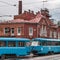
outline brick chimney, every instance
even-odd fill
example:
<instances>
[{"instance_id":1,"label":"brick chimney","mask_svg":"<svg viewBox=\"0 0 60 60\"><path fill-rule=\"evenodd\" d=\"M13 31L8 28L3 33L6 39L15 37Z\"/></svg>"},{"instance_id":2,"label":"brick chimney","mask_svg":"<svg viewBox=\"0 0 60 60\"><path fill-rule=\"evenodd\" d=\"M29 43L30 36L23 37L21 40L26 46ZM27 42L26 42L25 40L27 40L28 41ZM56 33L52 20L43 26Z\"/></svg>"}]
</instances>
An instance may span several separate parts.
<instances>
[{"instance_id":1,"label":"brick chimney","mask_svg":"<svg viewBox=\"0 0 60 60\"><path fill-rule=\"evenodd\" d=\"M21 14L22 12L22 0L19 0L18 10L18 14Z\"/></svg>"}]
</instances>

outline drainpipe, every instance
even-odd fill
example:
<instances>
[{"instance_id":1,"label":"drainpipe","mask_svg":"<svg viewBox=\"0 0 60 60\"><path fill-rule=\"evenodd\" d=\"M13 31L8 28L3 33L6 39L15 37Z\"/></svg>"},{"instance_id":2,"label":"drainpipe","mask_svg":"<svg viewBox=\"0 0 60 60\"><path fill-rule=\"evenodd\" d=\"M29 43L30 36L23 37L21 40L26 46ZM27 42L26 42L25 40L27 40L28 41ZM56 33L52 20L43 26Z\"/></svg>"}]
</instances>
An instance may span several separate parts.
<instances>
[{"instance_id":1,"label":"drainpipe","mask_svg":"<svg viewBox=\"0 0 60 60\"><path fill-rule=\"evenodd\" d=\"M37 25L37 39L38 37L38 23Z\"/></svg>"}]
</instances>

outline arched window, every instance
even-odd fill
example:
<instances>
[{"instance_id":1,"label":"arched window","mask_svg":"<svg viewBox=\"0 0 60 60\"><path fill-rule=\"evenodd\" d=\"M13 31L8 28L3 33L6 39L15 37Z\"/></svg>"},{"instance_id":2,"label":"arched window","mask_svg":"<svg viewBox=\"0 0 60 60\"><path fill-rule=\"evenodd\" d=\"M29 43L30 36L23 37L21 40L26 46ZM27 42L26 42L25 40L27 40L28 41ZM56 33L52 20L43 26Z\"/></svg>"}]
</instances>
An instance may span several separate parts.
<instances>
[{"instance_id":1,"label":"arched window","mask_svg":"<svg viewBox=\"0 0 60 60\"><path fill-rule=\"evenodd\" d=\"M29 35L33 35L33 27L29 27Z\"/></svg>"},{"instance_id":2,"label":"arched window","mask_svg":"<svg viewBox=\"0 0 60 60\"><path fill-rule=\"evenodd\" d=\"M21 27L18 27L17 30L17 35L21 35Z\"/></svg>"},{"instance_id":3,"label":"arched window","mask_svg":"<svg viewBox=\"0 0 60 60\"><path fill-rule=\"evenodd\" d=\"M55 39L57 36L57 32L55 31L53 33Z\"/></svg>"},{"instance_id":4,"label":"arched window","mask_svg":"<svg viewBox=\"0 0 60 60\"><path fill-rule=\"evenodd\" d=\"M42 28L40 30L40 36L47 36L47 31L46 26L42 25Z\"/></svg>"},{"instance_id":5,"label":"arched window","mask_svg":"<svg viewBox=\"0 0 60 60\"><path fill-rule=\"evenodd\" d=\"M52 39L52 31L50 29L50 36Z\"/></svg>"}]
</instances>

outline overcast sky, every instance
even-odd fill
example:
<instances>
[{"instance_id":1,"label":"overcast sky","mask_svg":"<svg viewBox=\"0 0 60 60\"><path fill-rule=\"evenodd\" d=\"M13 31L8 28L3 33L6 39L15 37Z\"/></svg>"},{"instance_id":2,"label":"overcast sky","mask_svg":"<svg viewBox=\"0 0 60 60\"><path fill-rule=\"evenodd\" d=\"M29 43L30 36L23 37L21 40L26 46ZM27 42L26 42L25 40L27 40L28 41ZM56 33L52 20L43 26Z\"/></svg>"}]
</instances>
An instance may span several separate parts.
<instances>
[{"instance_id":1,"label":"overcast sky","mask_svg":"<svg viewBox=\"0 0 60 60\"><path fill-rule=\"evenodd\" d=\"M17 15L18 14L18 2L19 0L0 0L0 16L2 16L2 15ZM57 21L60 20L60 0L47 0L47 2L44 3L44 7L47 8L50 10L50 13L53 17L51 17ZM23 3L23 11L26 10L30 9L36 12L39 11L41 8L43 8L43 2L42 2L43 0L22 0ZM14 4L16 4L16 6L13 6ZM6 18L0 17L1 18L5 19ZM10 19L10 16L9 19ZM7 19L7 18L6 19Z\"/></svg>"}]
</instances>

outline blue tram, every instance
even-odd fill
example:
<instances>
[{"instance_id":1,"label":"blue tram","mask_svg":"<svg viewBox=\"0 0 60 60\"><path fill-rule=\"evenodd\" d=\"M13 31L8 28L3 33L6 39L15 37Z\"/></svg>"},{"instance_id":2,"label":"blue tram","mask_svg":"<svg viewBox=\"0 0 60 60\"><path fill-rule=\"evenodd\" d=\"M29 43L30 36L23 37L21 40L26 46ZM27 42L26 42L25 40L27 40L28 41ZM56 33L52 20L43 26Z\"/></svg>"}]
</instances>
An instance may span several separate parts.
<instances>
[{"instance_id":1,"label":"blue tram","mask_svg":"<svg viewBox=\"0 0 60 60\"><path fill-rule=\"evenodd\" d=\"M47 54L60 53L60 39L53 39L41 38L36 38L32 39L31 48L32 46L32 53L36 55L41 54Z\"/></svg>"},{"instance_id":2,"label":"blue tram","mask_svg":"<svg viewBox=\"0 0 60 60\"><path fill-rule=\"evenodd\" d=\"M31 50L30 47L30 39L24 38L8 38L0 37L0 56L8 54L6 55L11 54L13 55L14 54L18 56L24 56L29 55Z\"/></svg>"}]
</instances>

